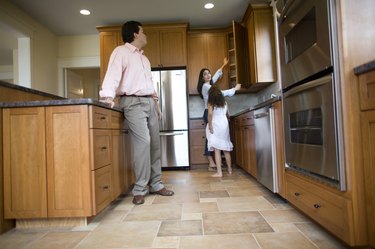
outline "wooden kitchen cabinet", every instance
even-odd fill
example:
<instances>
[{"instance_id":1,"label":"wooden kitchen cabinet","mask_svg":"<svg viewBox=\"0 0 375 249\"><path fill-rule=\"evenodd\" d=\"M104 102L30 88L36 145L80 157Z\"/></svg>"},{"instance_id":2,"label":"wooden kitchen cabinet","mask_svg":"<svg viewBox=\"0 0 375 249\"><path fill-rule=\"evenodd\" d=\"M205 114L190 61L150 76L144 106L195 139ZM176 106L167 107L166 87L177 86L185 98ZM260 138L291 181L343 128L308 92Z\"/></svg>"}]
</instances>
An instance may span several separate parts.
<instances>
[{"instance_id":1,"label":"wooden kitchen cabinet","mask_svg":"<svg viewBox=\"0 0 375 249\"><path fill-rule=\"evenodd\" d=\"M237 84L241 84L242 89L239 91L243 91L250 87L249 72L248 47L247 32L246 28L239 23L232 21L232 31L228 33L228 42L229 46L228 49L229 65L230 69L229 74L230 85L234 86Z\"/></svg>"},{"instance_id":2,"label":"wooden kitchen cabinet","mask_svg":"<svg viewBox=\"0 0 375 249\"><path fill-rule=\"evenodd\" d=\"M123 130L117 127L123 127L122 113L104 108L90 105L65 105L59 106L3 108L3 128L4 136L3 140L5 151L4 155L5 191L5 217L18 219L90 217L97 214L119 195L127 190L130 185L127 176L130 170L126 169L125 136ZM122 123L112 121L112 117Z\"/></svg>"},{"instance_id":3,"label":"wooden kitchen cabinet","mask_svg":"<svg viewBox=\"0 0 375 249\"><path fill-rule=\"evenodd\" d=\"M187 66L187 47L186 43L187 31L187 24L183 23L181 24L150 25L144 25L143 29L147 37L147 45L143 48L147 57L150 61L152 67L166 67Z\"/></svg>"},{"instance_id":4,"label":"wooden kitchen cabinet","mask_svg":"<svg viewBox=\"0 0 375 249\"><path fill-rule=\"evenodd\" d=\"M375 70L359 75L358 78L360 97L361 119L362 143L364 180L365 188L365 203L367 215L369 242L372 247L375 247L375 236L374 238L375 230L375 96L374 92L375 78Z\"/></svg>"},{"instance_id":5,"label":"wooden kitchen cabinet","mask_svg":"<svg viewBox=\"0 0 375 249\"><path fill-rule=\"evenodd\" d=\"M249 6L244 16L243 21L247 30L247 34L249 63L249 86L251 91L258 91L277 81L276 57L275 40L272 8L269 6L255 6L249 5Z\"/></svg>"},{"instance_id":6,"label":"wooden kitchen cabinet","mask_svg":"<svg viewBox=\"0 0 375 249\"><path fill-rule=\"evenodd\" d=\"M44 108L40 107L34 108L10 109L3 109L3 157L4 202L4 217L6 218L47 217L47 208L46 153L45 149L46 145L45 112Z\"/></svg>"},{"instance_id":7,"label":"wooden kitchen cabinet","mask_svg":"<svg viewBox=\"0 0 375 249\"><path fill-rule=\"evenodd\" d=\"M256 178L257 176L256 159L255 136L255 132L253 112L248 112L244 113L235 118L235 144L236 164L242 168L251 175Z\"/></svg>"},{"instance_id":8,"label":"wooden kitchen cabinet","mask_svg":"<svg viewBox=\"0 0 375 249\"><path fill-rule=\"evenodd\" d=\"M123 43L121 31L121 26L109 26L107 27L97 27L97 28L100 32L100 81L103 82L105 74L107 70L110 57L110 56L112 52L115 48Z\"/></svg>"},{"instance_id":9,"label":"wooden kitchen cabinet","mask_svg":"<svg viewBox=\"0 0 375 249\"><path fill-rule=\"evenodd\" d=\"M147 44L143 49L151 64L151 67L168 67L187 66L187 49L186 40L187 24L181 23L182 24L148 25L143 25L143 29L147 37ZM106 73L110 56L112 52L115 48L123 43L120 25L116 26L97 27L100 33L100 78L102 82Z\"/></svg>"},{"instance_id":10,"label":"wooden kitchen cabinet","mask_svg":"<svg viewBox=\"0 0 375 249\"><path fill-rule=\"evenodd\" d=\"M204 156L205 143L206 139L206 127L205 123L203 119L191 119L189 122L189 130L190 152L190 164L194 165L201 164L208 164L208 160L206 156Z\"/></svg>"},{"instance_id":11,"label":"wooden kitchen cabinet","mask_svg":"<svg viewBox=\"0 0 375 249\"><path fill-rule=\"evenodd\" d=\"M222 66L224 58L227 57L227 32L223 30L209 31L211 30L193 30L188 33L187 45L188 57L188 76L189 94L198 94L197 87L199 73L202 68L207 68L211 71L212 75ZM223 69L223 75L220 80L216 84L220 89L224 90L233 87L229 85L228 76L229 67L228 66Z\"/></svg>"}]
</instances>

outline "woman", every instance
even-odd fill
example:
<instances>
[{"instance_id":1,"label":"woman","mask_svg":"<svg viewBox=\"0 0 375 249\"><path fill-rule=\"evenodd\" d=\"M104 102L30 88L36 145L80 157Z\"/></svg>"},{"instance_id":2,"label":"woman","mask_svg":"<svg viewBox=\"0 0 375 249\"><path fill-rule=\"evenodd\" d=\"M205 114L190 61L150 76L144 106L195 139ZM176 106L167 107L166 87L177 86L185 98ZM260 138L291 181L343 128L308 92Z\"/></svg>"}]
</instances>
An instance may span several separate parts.
<instances>
[{"instance_id":1,"label":"woman","mask_svg":"<svg viewBox=\"0 0 375 249\"><path fill-rule=\"evenodd\" d=\"M204 121L207 125L208 121L207 117L208 115L208 92L212 85L216 83L219 80L223 73L223 68L228 64L228 60L225 56L223 65L217 70L213 77L211 77L211 73L209 69L205 68L201 69L199 75L198 79L197 90L204 101L205 108L203 116ZM216 166L216 165L213 159L212 152L208 151L207 146L207 139L206 139L204 155L207 156L209 163L208 169L212 171ZM236 86L230 89L221 91L223 96L233 96L237 90L241 89L241 84L236 84Z\"/></svg>"}]
</instances>

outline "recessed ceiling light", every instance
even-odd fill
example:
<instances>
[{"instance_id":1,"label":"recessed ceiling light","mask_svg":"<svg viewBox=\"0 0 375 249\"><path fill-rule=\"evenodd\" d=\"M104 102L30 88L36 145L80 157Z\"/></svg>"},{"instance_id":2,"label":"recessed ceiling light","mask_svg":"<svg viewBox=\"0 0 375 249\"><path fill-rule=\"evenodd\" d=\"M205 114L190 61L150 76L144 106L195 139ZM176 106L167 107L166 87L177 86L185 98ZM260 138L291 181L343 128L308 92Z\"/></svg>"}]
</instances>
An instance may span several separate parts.
<instances>
[{"instance_id":1,"label":"recessed ceiling light","mask_svg":"<svg viewBox=\"0 0 375 249\"><path fill-rule=\"evenodd\" d=\"M206 3L204 6L205 9L212 9L214 6L214 4L212 3Z\"/></svg>"},{"instance_id":2,"label":"recessed ceiling light","mask_svg":"<svg viewBox=\"0 0 375 249\"><path fill-rule=\"evenodd\" d=\"M83 15L90 15L90 11L85 9L81 9L83 10L80 10L80 13Z\"/></svg>"}]
</instances>

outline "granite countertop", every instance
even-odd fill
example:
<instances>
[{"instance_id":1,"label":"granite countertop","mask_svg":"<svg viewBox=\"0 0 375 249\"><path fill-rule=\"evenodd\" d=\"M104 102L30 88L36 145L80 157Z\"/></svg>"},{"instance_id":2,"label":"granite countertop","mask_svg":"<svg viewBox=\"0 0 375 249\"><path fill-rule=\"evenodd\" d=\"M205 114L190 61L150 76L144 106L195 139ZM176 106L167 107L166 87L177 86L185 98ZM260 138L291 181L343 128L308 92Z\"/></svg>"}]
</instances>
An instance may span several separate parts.
<instances>
[{"instance_id":1,"label":"granite countertop","mask_svg":"<svg viewBox=\"0 0 375 249\"><path fill-rule=\"evenodd\" d=\"M63 97L47 93L37 90L29 88L15 84L10 83L3 81L0 80L0 86L1 86L18 90L25 92L33 93L36 94L47 97L55 99L65 99Z\"/></svg>"},{"instance_id":2,"label":"granite countertop","mask_svg":"<svg viewBox=\"0 0 375 249\"><path fill-rule=\"evenodd\" d=\"M375 60L371 61L361 65L354 68L354 72L357 76L358 75L374 70L375 70Z\"/></svg>"},{"instance_id":3,"label":"granite countertop","mask_svg":"<svg viewBox=\"0 0 375 249\"><path fill-rule=\"evenodd\" d=\"M261 108L264 107L268 106L276 102L281 100L281 96L277 96L272 98L271 98L254 106L252 106L234 114L230 115L231 118L234 118L238 116L247 112L256 110Z\"/></svg>"},{"instance_id":4,"label":"granite countertop","mask_svg":"<svg viewBox=\"0 0 375 249\"><path fill-rule=\"evenodd\" d=\"M86 104L89 105L93 105L105 108L122 112L122 109L118 107L110 108L110 106L97 100L95 100L88 98L82 98L78 99L57 99L53 100L31 101L27 101L5 102L0 102L0 107L5 108L27 107L48 106L54 106L73 105L82 105Z\"/></svg>"}]
</instances>

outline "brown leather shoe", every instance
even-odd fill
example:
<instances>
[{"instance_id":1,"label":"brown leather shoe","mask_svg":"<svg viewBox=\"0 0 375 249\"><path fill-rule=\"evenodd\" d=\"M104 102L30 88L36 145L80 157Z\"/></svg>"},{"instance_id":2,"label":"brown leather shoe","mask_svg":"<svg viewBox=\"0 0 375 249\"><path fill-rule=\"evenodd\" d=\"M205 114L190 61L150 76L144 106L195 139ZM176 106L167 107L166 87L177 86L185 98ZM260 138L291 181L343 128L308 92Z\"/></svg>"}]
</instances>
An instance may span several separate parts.
<instances>
[{"instance_id":1,"label":"brown leather shoe","mask_svg":"<svg viewBox=\"0 0 375 249\"><path fill-rule=\"evenodd\" d=\"M174 195L174 192L171 190L167 190L166 188L162 188L161 190L153 192L150 193L155 194L157 194L163 196L170 196Z\"/></svg>"},{"instance_id":2,"label":"brown leather shoe","mask_svg":"<svg viewBox=\"0 0 375 249\"><path fill-rule=\"evenodd\" d=\"M133 204L138 205L140 205L144 203L144 196L142 195L135 195L133 198Z\"/></svg>"}]
</instances>

